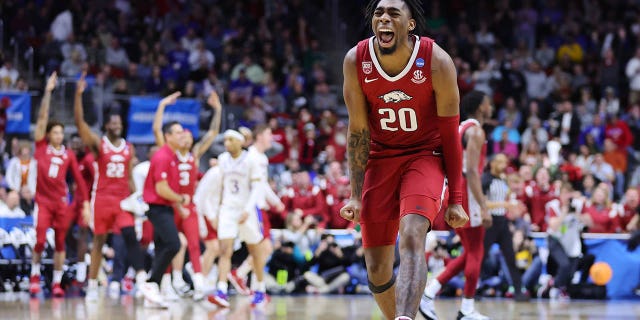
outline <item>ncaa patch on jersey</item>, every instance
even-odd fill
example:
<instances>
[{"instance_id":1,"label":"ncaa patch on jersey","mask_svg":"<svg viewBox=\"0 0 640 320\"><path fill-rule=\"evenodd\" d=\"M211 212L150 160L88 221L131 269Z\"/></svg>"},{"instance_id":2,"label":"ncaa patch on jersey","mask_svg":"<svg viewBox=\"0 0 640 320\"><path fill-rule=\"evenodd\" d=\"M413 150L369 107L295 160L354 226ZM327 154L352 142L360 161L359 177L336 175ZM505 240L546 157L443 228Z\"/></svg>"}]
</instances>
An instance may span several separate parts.
<instances>
[{"instance_id":1,"label":"ncaa patch on jersey","mask_svg":"<svg viewBox=\"0 0 640 320\"><path fill-rule=\"evenodd\" d=\"M370 61L363 61L362 64L362 69L365 75L366 74L370 74L372 71L372 62Z\"/></svg>"},{"instance_id":2,"label":"ncaa patch on jersey","mask_svg":"<svg viewBox=\"0 0 640 320\"><path fill-rule=\"evenodd\" d=\"M422 58L418 58L415 63L418 68L420 68L424 67L425 63L424 59Z\"/></svg>"}]
</instances>

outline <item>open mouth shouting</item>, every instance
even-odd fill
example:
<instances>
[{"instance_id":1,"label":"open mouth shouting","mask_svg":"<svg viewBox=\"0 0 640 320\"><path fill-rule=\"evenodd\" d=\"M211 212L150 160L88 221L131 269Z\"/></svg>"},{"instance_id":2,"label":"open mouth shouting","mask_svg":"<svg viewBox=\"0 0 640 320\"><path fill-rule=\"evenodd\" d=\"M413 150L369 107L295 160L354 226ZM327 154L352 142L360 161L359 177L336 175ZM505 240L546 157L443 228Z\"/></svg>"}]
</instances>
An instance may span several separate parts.
<instances>
[{"instance_id":1,"label":"open mouth shouting","mask_svg":"<svg viewBox=\"0 0 640 320\"><path fill-rule=\"evenodd\" d=\"M389 48L393 47L393 39L394 41L395 34L392 29L388 28L382 28L378 29L378 40L381 47L382 48Z\"/></svg>"}]
</instances>

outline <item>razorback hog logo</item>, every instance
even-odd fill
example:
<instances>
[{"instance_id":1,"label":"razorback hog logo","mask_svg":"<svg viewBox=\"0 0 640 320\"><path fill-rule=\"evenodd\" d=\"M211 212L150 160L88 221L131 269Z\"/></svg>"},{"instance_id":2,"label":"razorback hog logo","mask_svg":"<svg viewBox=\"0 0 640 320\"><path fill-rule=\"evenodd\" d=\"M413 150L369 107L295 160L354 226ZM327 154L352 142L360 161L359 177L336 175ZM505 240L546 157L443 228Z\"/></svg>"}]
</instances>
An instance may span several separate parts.
<instances>
[{"instance_id":1,"label":"razorback hog logo","mask_svg":"<svg viewBox=\"0 0 640 320\"><path fill-rule=\"evenodd\" d=\"M391 103L389 102L398 103L402 101L410 100L413 98L412 97L403 92L398 90L394 90L379 97L381 99L386 103Z\"/></svg>"}]
</instances>

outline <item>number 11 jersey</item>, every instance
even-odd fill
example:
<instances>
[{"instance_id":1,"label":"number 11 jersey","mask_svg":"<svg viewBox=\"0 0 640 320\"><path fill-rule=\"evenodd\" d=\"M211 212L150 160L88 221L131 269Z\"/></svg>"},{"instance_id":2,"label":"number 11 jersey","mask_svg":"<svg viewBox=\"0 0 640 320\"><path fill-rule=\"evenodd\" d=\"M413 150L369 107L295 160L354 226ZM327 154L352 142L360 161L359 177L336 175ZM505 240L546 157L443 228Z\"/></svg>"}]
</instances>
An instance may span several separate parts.
<instances>
[{"instance_id":1,"label":"number 11 jersey","mask_svg":"<svg viewBox=\"0 0 640 320\"><path fill-rule=\"evenodd\" d=\"M432 85L431 72L431 63L433 39L411 35L413 44L412 53L407 63L402 71L396 75L389 75L382 68L374 50L375 42L373 37L359 42L357 48L357 68L360 85L367 101L369 125L371 139L370 152L370 158L386 158L417 153L425 151L440 153L441 149L441 141L438 128L436 103Z\"/></svg>"},{"instance_id":2,"label":"number 11 jersey","mask_svg":"<svg viewBox=\"0 0 640 320\"><path fill-rule=\"evenodd\" d=\"M129 168L130 162L133 156L131 146L122 138L118 147L113 145L106 136L103 136L99 147L98 154L95 164L97 167L93 190L94 196L114 198L119 206L119 201L130 195L129 182Z\"/></svg>"}]
</instances>

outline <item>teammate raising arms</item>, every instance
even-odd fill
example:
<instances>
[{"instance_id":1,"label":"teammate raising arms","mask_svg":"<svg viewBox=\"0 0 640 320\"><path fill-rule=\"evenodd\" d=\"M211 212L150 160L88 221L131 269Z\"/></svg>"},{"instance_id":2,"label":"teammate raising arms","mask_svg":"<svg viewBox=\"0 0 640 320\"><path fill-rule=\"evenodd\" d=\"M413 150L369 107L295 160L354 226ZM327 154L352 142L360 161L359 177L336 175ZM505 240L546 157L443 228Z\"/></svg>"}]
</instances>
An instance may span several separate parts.
<instances>
[{"instance_id":1,"label":"teammate raising arms","mask_svg":"<svg viewBox=\"0 0 640 320\"><path fill-rule=\"evenodd\" d=\"M194 145L194 141L192 133L186 130L176 154L179 172L179 193L188 195L193 199L199 174L198 165L201 157L209 148L218 134L220 127L222 106L216 92L212 91L207 101L208 105L215 110L209 129L199 142ZM189 211L175 212L175 223L179 231L186 237L189 256L195 273L193 281L195 290L194 299L199 300L203 299L205 295L203 286L204 282L202 271L198 218L195 206L192 202L184 207ZM162 130L162 120L166 106L174 104L181 93L177 92L164 98L160 102L153 121L153 129L156 140L156 145L160 147L164 146L165 142ZM184 263L184 253L180 253L173 260L173 286L181 295L186 291L186 285L182 277L182 270Z\"/></svg>"},{"instance_id":2,"label":"teammate raising arms","mask_svg":"<svg viewBox=\"0 0 640 320\"><path fill-rule=\"evenodd\" d=\"M36 243L32 258L30 285L30 294L35 295L40 293L40 266L42 254L45 246L47 228L53 227L55 231L55 242L54 265L52 291L54 297L63 297L65 293L60 284L63 273L63 266L65 259L65 238L69 226L67 190L69 190L66 180L68 170L70 170L76 183L80 199L84 199L83 204L84 211L89 210L89 206L86 186L79 170L75 154L63 146L64 132L64 124L54 121L48 122L51 94L57 83L57 76L54 71L47 81L39 112L34 135L36 149L34 157L37 162L37 177L35 198L34 221L36 232Z\"/></svg>"},{"instance_id":3,"label":"teammate raising arms","mask_svg":"<svg viewBox=\"0 0 640 320\"><path fill-rule=\"evenodd\" d=\"M341 210L341 216L349 220L361 223L363 243L370 287L381 310L388 319L414 319L425 283L426 265L424 252L425 237L443 204L447 178L449 186L449 203L444 220L453 227L462 226L469 220L462 206L462 147L458 131L459 119L459 97L455 67L449 55L429 38L418 36L420 24L425 20L420 0L371 0L367 10L375 36L360 42L346 54L344 61L344 95L349 115L348 156L352 193L350 201ZM394 249L399 230L400 265L397 284L393 271Z\"/></svg>"},{"instance_id":4,"label":"teammate raising arms","mask_svg":"<svg viewBox=\"0 0 640 320\"><path fill-rule=\"evenodd\" d=\"M110 114L104 125L105 133L101 138L90 130L89 125L85 122L83 112L82 95L87 86L84 73L76 84L76 92L74 102L74 111L75 121L80 137L89 150L94 154L97 168L91 199L92 206L90 224L94 234L91 252L91 264L89 270L89 281L86 297L86 301L96 301L98 297L98 283L97 278L102 259L102 249L109 232L116 228L120 230L127 248L127 256L132 266L137 272L136 281L143 284L146 280L146 275L143 258L144 254L136 237L134 216L130 213L123 211L119 203L136 190L132 179L131 172L134 163L135 151L132 145L122 138L122 121L119 114Z\"/></svg>"}]
</instances>

